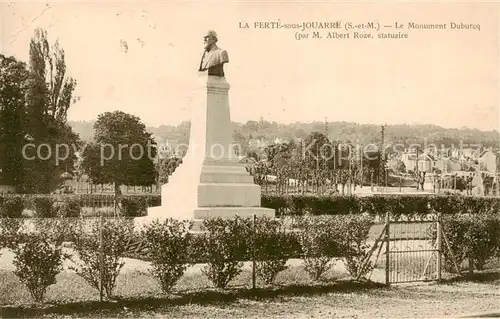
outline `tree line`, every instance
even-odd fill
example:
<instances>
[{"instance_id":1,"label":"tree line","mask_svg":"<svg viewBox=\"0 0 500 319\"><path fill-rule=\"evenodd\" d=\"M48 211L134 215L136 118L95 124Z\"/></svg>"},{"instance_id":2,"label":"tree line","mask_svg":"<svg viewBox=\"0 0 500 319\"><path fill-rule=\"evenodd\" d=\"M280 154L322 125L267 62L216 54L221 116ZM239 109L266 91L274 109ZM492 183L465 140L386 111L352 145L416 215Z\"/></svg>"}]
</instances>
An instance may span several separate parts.
<instances>
[{"instance_id":1,"label":"tree line","mask_svg":"<svg viewBox=\"0 0 500 319\"><path fill-rule=\"evenodd\" d=\"M118 192L121 185L150 185L155 182L156 174L153 159L156 155L155 143L139 118L120 111L101 113L93 126L94 133L92 142L83 141L68 123L67 117L68 111L78 99L74 92L78 82L68 75L65 59L65 53L57 41L50 43L46 30L36 29L29 46L29 62L23 62L14 57L0 56L0 184L14 186L17 193L50 193L58 190L66 179L86 175L93 184L113 183ZM129 148L135 145L135 153ZM150 153L141 155L137 151Z\"/></svg>"},{"instance_id":2,"label":"tree line","mask_svg":"<svg viewBox=\"0 0 500 319\"><path fill-rule=\"evenodd\" d=\"M402 144L408 146L415 144L435 144L438 148L464 145L464 147L479 145L486 147L498 147L500 140L500 135L498 131L486 131L468 128L445 128L434 125L420 125L399 124L395 125L385 125L386 131L386 144ZM249 141L265 141L270 144L277 138L288 140L299 138L304 139L313 132L325 132L325 122L304 123L300 122L289 124L265 121L261 118L260 122L251 120L244 123L233 122L233 140L242 145L249 145ZM337 121L326 123L327 133L328 138L345 142L350 141L354 143L367 144L378 142L380 126L376 125ZM169 140L177 140L181 143L187 143L189 138L189 122L185 121L177 125L163 125L155 127L148 126L146 130L154 135L158 141ZM70 122L71 126L78 132L83 139L91 139L93 133L92 128L93 122Z\"/></svg>"},{"instance_id":3,"label":"tree line","mask_svg":"<svg viewBox=\"0 0 500 319\"><path fill-rule=\"evenodd\" d=\"M486 148L492 147L497 148L500 142L500 135L498 131L485 131L468 128L444 128L434 125L415 125L400 124L396 125L386 125L386 144L400 144L408 147L417 144L423 146L426 142L428 145L435 144L438 148L445 147L474 147L481 145ZM250 151L252 142L272 144L276 138L283 140L290 140L300 138L304 139L313 132L325 132L325 122L323 122L283 124L263 120L259 121L248 121L244 123L233 122L233 140L243 146L243 152ZM327 122L327 138L363 144L377 143L379 134L380 126L376 125L345 122ZM148 126L147 130L159 141L178 141L183 144L189 142L189 132L190 126L188 120L176 125L161 125L156 127ZM77 133L85 140L91 140L93 136L93 121L74 121L69 123Z\"/></svg>"},{"instance_id":4,"label":"tree line","mask_svg":"<svg viewBox=\"0 0 500 319\"><path fill-rule=\"evenodd\" d=\"M63 144L72 145L77 143L78 137L67 123L67 112L75 100L74 91L77 84L76 80L67 75L64 50L60 48L57 41L51 46L46 32L38 28L31 40L29 48L29 59L27 63L18 60L14 57L0 56L0 158L1 170L0 177L2 184L14 185L18 191L30 193L47 192L60 183L59 176L64 171L66 166L71 166L74 158L74 152L70 148L64 159L56 165L54 151L57 144Z\"/></svg>"}]
</instances>

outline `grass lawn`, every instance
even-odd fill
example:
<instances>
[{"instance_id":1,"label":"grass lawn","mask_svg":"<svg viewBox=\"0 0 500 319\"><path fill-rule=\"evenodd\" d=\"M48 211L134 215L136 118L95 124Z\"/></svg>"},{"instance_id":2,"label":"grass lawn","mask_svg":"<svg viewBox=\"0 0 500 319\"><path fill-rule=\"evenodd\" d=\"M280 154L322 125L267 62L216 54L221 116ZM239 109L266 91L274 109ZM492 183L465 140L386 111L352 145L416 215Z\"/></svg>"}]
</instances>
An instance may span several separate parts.
<instances>
[{"instance_id":1,"label":"grass lawn","mask_svg":"<svg viewBox=\"0 0 500 319\"><path fill-rule=\"evenodd\" d=\"M28 292L9 268L1 267L0 272L0 317L33 317L126 318L147 317L192 318L322 318L345 317L353 318L390 317L432 317L455 316L466 313L490 311L498 307L500 296L500 273L494 273L488 276L478 276L475 281L449 281L442 284L426 283L410 285L396 285L389 288L373 283L355 283L350 280L341 263L337 263L321 283L311 283L299 259L289 262L290 267L278 276L276 287L265 287L259 280L256 292L251 290L251 270L246 263L243 272L224 291L215 289L200 270L203 265L191 266L175 288L173 295L165 297L154 278L149 274L147 263L128 259L118 279L115 292L116 301L99 303L99 293L73 272L66 270L58 275L56 284L50 287L47 292L45 305L33 305ZM371 279L379 280L383 277L384 269L376 268ZM2 262L9 256L4 254Z\"/></svg>"},{"instance_id":2,"label":"grass lawn","mask_svg":"<svg viewBox=\"0 0 500 319\"><path fill-rule=\"evenodd\" d=\"M118 278L114 301L99 303L99 293L68 268L58 275L56 284L48 288L45 305L33 305L29 293L13 273L12 252L3 249L0 259L0 317L25 317L134 318L138 317L205 318L329 318L337 317L361 318L384 317L388 318L405 317L419 318L457 316L469 313L500 311L500 263L487 268L497 271L490 274L476 276L473 280L447 280L443 284L425 283L406 285L394 285L389 288L375 283L353 283L341 261L336 262L335 267L327 273L325 280L319 283L312 282L305 271L301 260L294 259L289 261L289 268L278 275L276 286L266 287L257 279L257 290L251 290L251 263L245 263L243 272L224 290L214 289L210 282L201 272L201 264L190 267L175 287L172 295L165 297L156 281L148 272L149 263L139 260L126 258L124 267ZM420 237L429 224L419 224L410 226L396 225L392 230L401 237ZM414 265L425 263L428 258L420 256L419 260L412 259L407 261L399 257L395 271L416 272L420 274L421 268ZM384 264L386 259L382 255L370 278L375 282L384 282L385 276ZM398 241L390 245L404 250L409 245L421 245L423 241ZM370 232L370 242L376 239L384 226L377 223Z\"/></svg>"},{"instance_id":3,"label":"grass lawn","mask_svg":"<svg viewBox=\"0 0 500 319\"><path fill-rule=\"evenodd\" d=\"M346 281L309 286L295 285L291 286L260 289L253 293L250 289L235 286L223 292L212 289L201 291L185 291L172 296L161 296L151 279L142 274L131 273L121 277L117 293L124 295L115 303L83 302L67 302L49 309L35 311L19 308L2 308L2 317L15 317L26 316L56 318L68 317L89 318L135 318L139 317L200 318L330 318L338 317L351 318L361 318L384 317L388 318L405 317L420 318L458 316L469 313L498 311L498 302L500 298L500 283L498 275L487 282L450 282L443 284L423 284L388 288L371 285L356 284ZM74 299L96 299L96 293L86 288L84 283L72 275L66 274L60 277L59 287L55 287L49 292L50 300L58 299L66 292L78 292ZM140 299L125 296L142 290ZM191 283L195 283L202 278L195 276L187 280ZM131 290L123 291L126 280ZM26 294L17 289L17 298ZM9 287L16 290L14 284ZM0 274L3 279L6 274Z\"/></svg>"}]
</instances>

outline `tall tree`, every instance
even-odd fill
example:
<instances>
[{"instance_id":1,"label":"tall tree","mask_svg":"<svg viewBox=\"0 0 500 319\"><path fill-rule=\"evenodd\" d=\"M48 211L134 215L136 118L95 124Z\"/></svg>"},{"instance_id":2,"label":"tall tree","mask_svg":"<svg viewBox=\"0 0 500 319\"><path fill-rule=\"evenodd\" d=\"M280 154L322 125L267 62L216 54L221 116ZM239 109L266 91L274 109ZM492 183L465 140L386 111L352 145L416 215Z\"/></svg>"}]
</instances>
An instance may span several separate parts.
<instances>
[{"instance_id":1,"label":"tall tree","mask_svg":"<svg viewBox=\"0 0 500 319\"><path fill-rule=\"evenodd\" d=\"M72 78L67 76L64 50L60 48L58 42L50 47L47 32L41 29L37 29L30 43L30 59L29 63L30 69L29 88L27 96L27 106L24 122L26 135L30 137L30 142L33 146L25 158L23 165L24 178L23 183L25 192L47 193L58 187L61 182L60 176L63 171L73 171L74 156L78 137L67 123L67 113L70 107L76 100L73 96L73 92L76 86L76 81Z\"/></svg>"},{"instance_id":2,"label":"tall tree","mask_svg":"<svg viewBox=\"0 0 500 319\"><path fill-rule=\"evenodd\" d=\"M82 165L85 171L94 183L114 183L115 187L115 193L120 196L121 192L120 189L121 185L126 185L149 186L155 183L156 177L156 173L154 159L157 153L156 144L151 136L146 130L145 126L138 117L119 111L101 113L94 125L94 139L96 143L87 147L84 152Z\"/></svg>"},{"instance_id":3,"label":"tall tree","mask_svg":"<svg viewBox=\"0 0 500 319\"><path fill-rule=\"evenodd\" d=\"M312 132L305 140L304 145L303 154L309 165L309 169L318 169L325 166L325 163L333 160L333 145L331 145L329 140L325 134L317 132Z\"/></svg>"},{"instance_id":4,"label":"tall tree","mask_svg":"<svg viewBox=\"0 0 500 319\"><path fill-rule=\"evenodd\" d=\"M26 65L12 57L8 58L0 54L0 184L5 184L20 188L22 181L22 148L24 140L23 123L29 74Z\"/></svg>"},{"instance_id":5,"label":"tall tree","mask_svg":"<svg viewBox=\"0 0 500 319\"><path fill-rule=\"evenodd\" d=\"M49 42L47 32L42 29L36 29L35 34L30 43L30 66L33 77L33 81L37 82L37 89L44 93L38 96L45 99L39 106L44 106L36 111L64 123L67 121L67 113L72 103L78 98L73 97L73 93L77 83L75 79L67 76L66 71L65 52L60 47L57 40L51 48Z\"/></svg>"}]
</instances>

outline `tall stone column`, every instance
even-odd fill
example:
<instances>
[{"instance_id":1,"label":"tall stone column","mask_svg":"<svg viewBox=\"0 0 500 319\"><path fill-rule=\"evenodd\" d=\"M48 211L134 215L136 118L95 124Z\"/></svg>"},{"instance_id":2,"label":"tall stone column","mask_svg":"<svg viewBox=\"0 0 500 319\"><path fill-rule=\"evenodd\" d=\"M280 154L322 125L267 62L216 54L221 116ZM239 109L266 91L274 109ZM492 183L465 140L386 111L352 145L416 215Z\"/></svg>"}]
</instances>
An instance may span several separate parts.
<instances>
[{"instance_id":1,"label":"tall stone column","mask_svg":"<svg viewBox=\"0 0 500 319\"><path fill-rule=\"evenodd\" d=\"M195 105L191 112L191 121L189 146L181 164L169 178L169 182L161 186L161 195L162 205L158 207L152 207L148 209L148 216L136 219L140 222L156 219L174 218L186 220L219 217L230 218L235 216L248 217L253 215L274 217L274 210L260 207L261 197L261 187L253 182L253 178L246 170L244 164L239 163L237 156L234 151L232 140L232 129L228 93L230 86L225 77L208 75L204 74L200 79L204 81L202 103Z\"/></svg>"}]
</instances>

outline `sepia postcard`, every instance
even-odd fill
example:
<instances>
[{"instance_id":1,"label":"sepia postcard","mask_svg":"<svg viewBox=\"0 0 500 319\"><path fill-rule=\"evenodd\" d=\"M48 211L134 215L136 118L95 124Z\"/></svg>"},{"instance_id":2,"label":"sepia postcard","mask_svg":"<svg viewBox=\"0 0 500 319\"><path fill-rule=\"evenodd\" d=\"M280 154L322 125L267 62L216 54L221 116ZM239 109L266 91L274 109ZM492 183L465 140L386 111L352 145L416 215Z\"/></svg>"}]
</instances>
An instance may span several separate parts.
<instances>
[{"instance_id":1,"label":"sepia postcard","mask_svg":"<svg viewBox=\"0 0 500 319\"><path fill-rule=\"evenodd\" d=\"M500 317L500 1L180 1L76 0L44 1L0 0L0 317L37 317L294 318L423 318Z\"/></svg>"}]
</instances>

